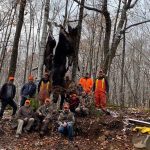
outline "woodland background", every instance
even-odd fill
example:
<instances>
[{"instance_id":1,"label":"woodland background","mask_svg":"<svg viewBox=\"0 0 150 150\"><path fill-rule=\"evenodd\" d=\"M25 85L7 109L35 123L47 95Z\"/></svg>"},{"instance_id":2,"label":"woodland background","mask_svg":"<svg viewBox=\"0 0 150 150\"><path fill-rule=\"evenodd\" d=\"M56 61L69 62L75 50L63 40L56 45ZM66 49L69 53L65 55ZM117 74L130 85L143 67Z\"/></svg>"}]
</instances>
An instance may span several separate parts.
<instances>
[{"instance_id":1,"label":"woodland background","mask_svg":"<svg viewBox=\"0 0 150 150\"><path fill-rule=\"evenodd\" d=\"M15 83L17 87L17 101L19 98L20 88L27 80L28 75L32 74L39 79L41 78L43 67L43 55L46 43L48 33L51 32L56 40L58 42L59 29L58 25L62 24L65 28L69 24L74 27L79 24L79 35L77 43L76 54L73 64L68 73L71 78L76 81L88 71L94 79L95 78L100 67L103 67L108 77L110 85L109 102L112 106L132 107L139 107L150 108L150 29L150 0L84 0L79 1L75 0L0 0L0 78L0 86L7 81L9 75L15 75Z\"/></svg>"}]
</instances>

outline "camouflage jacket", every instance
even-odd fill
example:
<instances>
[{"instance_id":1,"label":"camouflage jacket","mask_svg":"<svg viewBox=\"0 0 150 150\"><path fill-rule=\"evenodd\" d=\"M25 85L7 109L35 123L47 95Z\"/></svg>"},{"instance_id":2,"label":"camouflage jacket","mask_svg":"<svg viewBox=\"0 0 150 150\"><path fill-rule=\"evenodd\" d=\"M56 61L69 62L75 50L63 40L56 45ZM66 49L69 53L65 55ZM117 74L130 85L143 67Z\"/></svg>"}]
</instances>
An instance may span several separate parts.
<instances>
[{"instance_id":1,"label":"camouflage jacket","mask_svg":"<svg viewBox=\"0 0 150 150\"><path fill-rule=\"evenodd\" d=\"M63 111L62 114L61 112L58 118L58 124L60 125L64 123L64 122L74 124L75 120L74 115L69 109L69 112L67 113Z\"/></svg>"}]
</instances>

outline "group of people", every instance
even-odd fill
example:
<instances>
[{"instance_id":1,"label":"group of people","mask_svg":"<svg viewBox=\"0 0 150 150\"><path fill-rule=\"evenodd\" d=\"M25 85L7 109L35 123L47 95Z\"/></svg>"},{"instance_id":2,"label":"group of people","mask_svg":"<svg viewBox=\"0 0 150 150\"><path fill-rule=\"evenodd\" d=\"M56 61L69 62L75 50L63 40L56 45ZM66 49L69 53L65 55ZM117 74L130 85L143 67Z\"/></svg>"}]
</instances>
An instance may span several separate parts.
<instances>
[{"instance_id":1,"label":"group of people","mask_svg":"<svg viewBox=\"0 0 150 150\"><path fill-rule=\"evenodd\" d=\"M101 110L106 113L106 102L107 94L109 89L108 82L102 69L99 72L98 78L94 82L87 72L84 77L80 78L77 84L70 80L68 75L65 79L62 92L59 93L60 97L60 107L58 112L57 105L57 101L53 100L55 99L50 97L53 92L52 85L49 79L49 74L45 73L43 78L39 82L37 86L34 82L34 78L31 74L28 78L28 83L24 84L21 90L21 96L20 107L17 111L17 105L14 99L16 92L16 87L13 83L14 81L14 77L9 77L9 81L3 85L0 91L0 98L2 103L0 113L0 120L3 116L4 111L8 103L13 109L12 118L16 117L18 123L16 133L16 137L19 137L22 133L22 129L26 133L31 131L34 126L34 130L39 131L40 136L43 136L47 132L49 124L54 124L54 116L58 113L57 123L58 125L58 132L63 134L68 135L69 140L73 140L73 126L75 122L75 116L81 115L82 116L87 116L90 112L88 107L91 102L90 96L92 96L94 90L94 100L95 106L97 110Z\"/></svg>"}]
</instances>

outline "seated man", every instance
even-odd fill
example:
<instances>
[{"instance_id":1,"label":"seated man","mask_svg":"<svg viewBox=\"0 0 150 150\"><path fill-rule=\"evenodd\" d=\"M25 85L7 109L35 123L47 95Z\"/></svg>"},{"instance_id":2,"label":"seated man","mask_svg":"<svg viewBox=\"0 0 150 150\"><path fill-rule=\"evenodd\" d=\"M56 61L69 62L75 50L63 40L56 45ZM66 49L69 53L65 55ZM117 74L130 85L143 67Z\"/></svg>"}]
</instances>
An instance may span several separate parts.
<instances>
[{"instance_id":1,"label":"seated man","mask_svg":"<svg viewBox=\"0 0 150 150\"><path fill-rule=\"evenodd\" d=\"M77 98L77 94L72 93L70 96L69 101L68 101L70 105L70 111L74 113L75 113L75 109L79 106L80 101L78 97Z\"/></svg>"},{"instance_id":2,"label":"seated man","mask_svg":"<svg viewBox=\"0 0 150 150\"><path fill-rule=\"evenodd\" d=\"M87 104L85 98L85 94L87 93L83 92L82 91L82 96L81 96L79 105L75 110L76 113L82 116L85 116L89 114L89 109L87 108Z\"/></svg>"},{"instance_id":3,"label":"seated man","mask_svg":"<svg viewBox=\"0 0 150 150\"><path fill-rule=\"evenodd\" d=\"M18 125L16 133L16 137L18 138L22 132L23 125L27 124L26 125L24 129L25 133L26 132L30 131L31 127L32 126L34 122L34 117L33 119L34 112L31 106L30 105L30 100L26 100L24 106L20 107L20 110L19 108L17 119L18 117Z\"/></svg>"},{"instance_id":4,"label":"seated man","mask_svg":"<svg viewBox=\"0 0 150 150\"><path fill-rule=\"evenodd\" d=\"M46 132L48 129L48 125L52 119L52 116L54 111L51 99L47 98L46 97L45 102L42 106L39 107L37 111L36 116L37 125L36 130L39 130L40 128L40 136L43 136Z\"/></svg>"},{"instance_id":5,"label":"seated man","mask_svg":"<svg viewBox=\"0 0 150 150\"><path fill-rule=\"evenodd\" d=\"M74 116L72 112L71 113L69 109L69 105L68 103L64 103L63 110L62 114L61 112L58 119L59 126L60 125L58 129L58 133L59 132L65 135L68 135L69 140L71 140L72 142L73 138L73 125L75 121L75 120Z\"/></svg>"}]
</instances>

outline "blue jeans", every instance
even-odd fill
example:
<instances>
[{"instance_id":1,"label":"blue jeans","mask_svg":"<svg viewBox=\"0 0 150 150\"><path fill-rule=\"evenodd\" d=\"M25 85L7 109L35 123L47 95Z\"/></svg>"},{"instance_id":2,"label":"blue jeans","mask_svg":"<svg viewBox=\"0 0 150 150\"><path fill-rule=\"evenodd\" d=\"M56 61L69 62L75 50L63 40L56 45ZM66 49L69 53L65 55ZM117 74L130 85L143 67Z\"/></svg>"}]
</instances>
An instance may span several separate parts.
<instances>
[{"instance_id":1,"label":"blue jeans","mask_svg":"<svg viewBox=\"0 0 150 150\"><path fill-rule=\"evenodd\" d=\"M69 140L72 140L73 138L73 125L71 124L67 124L67 126L66 127L62 126L59 126L58 131L60 133L65 134L63 135L68 135Z\"/></svg>"}]
</instances>

